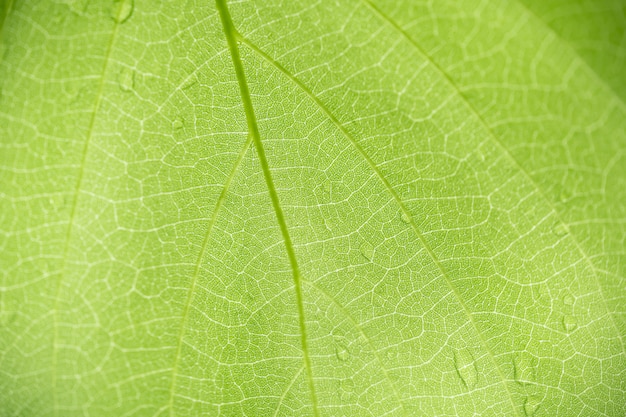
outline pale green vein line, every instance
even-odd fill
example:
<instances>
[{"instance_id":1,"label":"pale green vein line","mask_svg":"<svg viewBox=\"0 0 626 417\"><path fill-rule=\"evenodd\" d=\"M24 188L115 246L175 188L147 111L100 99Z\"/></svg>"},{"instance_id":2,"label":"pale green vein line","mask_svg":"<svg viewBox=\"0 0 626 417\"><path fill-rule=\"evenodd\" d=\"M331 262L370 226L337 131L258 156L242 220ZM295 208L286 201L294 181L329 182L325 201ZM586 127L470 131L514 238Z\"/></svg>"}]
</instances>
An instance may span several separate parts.
<instances>
[{"instance_id":1,"label":"pale green vein line","mask_svg":"<svg viewBox=\"0 0 626 417\"><path fill-rule=\"evenodd\" d=\"M73 198L71 205L69 221L62 254L62 264L56 286L54 298L54 307L52 311L53 318L52 365L52 382L51 387L53 399L54 411L54 416L58 415L58 395L57 391L58 369L58 350L59 328L58 317L59 301L62 283L65 276L70 242L72 237L80 192L84 176L87 157L94 130L95 122L101 103L105 84L105 77L109 66L111 54L119 29L120 23L118 17L115 21L110 40L106 50L99 84L95 100L88 127L87 134L83 148L81 162ZM116 15L120 17L124 3L120 2Z\"/></svg>"},{"instance_id":2,"label":"pale green vein line","mask_svg":"<svg viewBox=\"0 0 626 417\"><path fill-rule=\"evenodd\" d=\"M442 75L449 85L461 99L491 139L494 144L500 149L513 166L517 168L522 174L534 187L539 195L554 214L558 221L562 226L567 227L565 221L561 218L561 214L551 200L547 198L543 190L528 172L512 155L496 135L491 128L458 87L447 72L437 64L431 56L426 53L412 37L393 20L385 14L376 6L368 0L361 0L367 5L384 21L401 34L416 50L421 55ZM584 250L576 237L570 232L569 237L576 248L591 270L597 285L609 319L620 341L622 352L626 352L624 337L620 331L615 320L614 316L608 306L607 297L596 270L596 266L588 255ZM580 58L584 66L588 65ZM589 68L589 71L594 71Z\"/></svg>"},{"instance_id":3,"label":"pale green vein line","mask_svg":"<svg viewBox=\"0 0 626 417\"><path fill-rule=\"evenodd\" d=\"M189 314L193 300L204 256L208 248L211 234L217 219L220 210L224 202L230 188L232 182L252 142L252 137L249 135L235 162L218 198L208 225L202 245L198 255L184 307L180 325L176 350L172 370L168 408L170 411L170 416L174 416L174 397L175 387L183 344L183 340L186 330Z\"/></svg>"},{"instance_id":4,"label":"pale green vein line","mask_svg":"<svg viewBox=\"0 0 626 417\"><path fill-rule=\"evenodd\" d=\"M225 0L216 0L216 4L219 11L224 31L231 54L234 68L237 76L249 131L253 139L273 207L281 230L290 264L292 268L299 322L302 349L314 416L319 417L317 398L313 378L311 362L307 341L306 328L302 289L302 280L294 248L280 203L262 143L251 97L248 87L242 62L239 54L238 41L242 39L234 26Z\"/></svg>"},{"instance_id":5,"label":"pale green vein line","mask_svg":"<svg viewBox=\"0 0 626 417\"><path fill-rule=\"evenodd\" d=\"M440 272L450 290L462 307L467 318L477 335L482 345L498 373L513 410L515 414L519 416L519 412L515 406L513 398L501 369L473 319L471 313L460 295L456 289L443 266L428 243L407 209L402 200L395 190L384 176L378 167L343 124L339 120L311 90L281 65L269 56L254 44L240 35L241 41L247 45L269 63L281 72L317 104L317 105L348 140L354 148L364 159L370 168L382 183L401 210L402 214L411 221L409 223L414 231L419 240Z\"/></svg>"},{"instance_id":6,"label":"pale green vein line","mask_svg":"<svg viewBox=\"0 0 626 417\"><path fill-rule=\"evenodd\" d=\"M285 398L291 389L296 380L297 380L305 368L302 366L294 376L279 399L276 409L273 415L273 417L277 417L280 410L280 409Z\"/></svg>"},{"instance_id":7,"label":"pale green vein line","mask_svg":"<svg viewBox=\"0 0 626 417\"><path fill-rule=\"evenodd\" d=\"M389 371L382 360L377 349L374 346L370 339L364 331L362 327L344 306L340 303L330 294L313 282L305 280L304 283L320 293L339 309L352 325L363 337L371 349L374 357L378 363L385 379L391 389L394 396L405 416L409 415L406 410L404 403L401 399L395 385L389 375Z\"/></svg>"}]
</instances>

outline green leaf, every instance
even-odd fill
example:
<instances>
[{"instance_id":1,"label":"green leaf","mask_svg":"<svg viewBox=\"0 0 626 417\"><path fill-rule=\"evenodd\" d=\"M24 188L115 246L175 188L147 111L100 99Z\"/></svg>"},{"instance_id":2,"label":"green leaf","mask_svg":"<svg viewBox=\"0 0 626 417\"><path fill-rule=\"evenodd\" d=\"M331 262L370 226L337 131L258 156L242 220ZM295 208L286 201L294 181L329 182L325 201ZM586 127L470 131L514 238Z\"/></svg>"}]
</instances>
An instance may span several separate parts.
<instances>
[{"instance_id":1,"label":"green leaf","mask_svg":"<svg viewBox=\"0 0 626 417\"><path fill-rule=\"evenodd\" d=\"M623 416L626 410L626 26L626 9L622 0L418 1L414 0L248 1L0 1L0 416Z\"/></svg>"}]
</instances>

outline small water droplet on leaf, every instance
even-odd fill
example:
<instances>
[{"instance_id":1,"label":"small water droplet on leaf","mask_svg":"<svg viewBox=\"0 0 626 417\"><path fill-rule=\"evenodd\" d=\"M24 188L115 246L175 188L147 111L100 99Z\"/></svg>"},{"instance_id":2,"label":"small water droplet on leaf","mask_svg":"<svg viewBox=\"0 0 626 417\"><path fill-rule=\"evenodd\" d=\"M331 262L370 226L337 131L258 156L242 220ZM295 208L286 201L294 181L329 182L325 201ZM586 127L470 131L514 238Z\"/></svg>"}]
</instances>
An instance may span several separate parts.
<instances>
[{"instance_id":1,"label":"small water droplet on leaf","mask_svg":"<svg viewBox=\"0 0 626 417\"><path fill-rule=\"evenodd\" d=\"M362 255L367 259L371 261L374 255L374 248L371 243L367 242L363 242L359 248Z\"/></svg>"},{"instance_id":2,"label":"small water droplet on leaf","mask_svg":"<svg viewBox=\"0 0 626 417\"><path fill-rule=\"evenodd\" d=\"M65 0L61 2L61 3L66 5L70 10L73 14L80 16L85 12L87 4L87 0Z\"/></svg>"},{"instance_id":3,"label":"small water droplet on leaf","mask_svg":"<svg viewBox=\"0 0 626 417\"><path fill-rule=\"evenodd\" d=\"M474 359L470 352L465 349L461 350L454 351L454 360L456 369L458 374L464 383L468 388L473 388L476 384L478 377L478 373L476 368Z\"/></svg>"},{"instance_id":4,"label":"small water droplet on leaf","mask_svg":"<svg viewBox=\"0 0 626 417\"><path fill-rule=\"evenodd\" d=\"M559 223L554 226L553 231L554 234L559 237L562 237L568 234L569 232L568 228L565 224L561 223Z\"/></svg>"},{"instance_id":5,"label":"small water droplet on leaf","mask_svg":"<svg viewBox=\"0 0 626 417\"><path fill-rule=\"evenodd\" d=\"M401 220L405 223L410 223L411 219L407 212L401 212Z\"/></svg>"},{"instance_id":6,"label":"small water droplet on leaf","mask_svg":"<svg viewBox=\"0 0 626 417\"><path fill-rule=\"evenodd\" d=\"M129 68L123 68L119 75L119 85L121 90L127 92L132 91L134 87L134 71Z\"/></svg>"},{"instance_id":7,"label":"small water droplet on leaf","mask_svg":"<svg viewBox=\"0 0 626 417\"><path fill-rule=\"evenodd\" d=\"M567 201L571 199L571 194L567 189L563 188L562 188L559 194L559 199L561 203L566 203Z\"/></svg>"},{"instance_id":8,"label":"small water droplet on leaf","mask_svg":"<svg viewBox=\"0 0 626 417\"><path fill-rule=\"evenodd\" d=\"M526 398L524 405L524 410L525 414L529 417L533 416L540 405L540 401L538 397L530 396Z\"/></svg>"},{"instance_id":9,"label":"small water droplet on leaf","mask_svg":"<svg viewBox=\"0 0 626 417\"><path fill-rule=\"evenodd\" d=\"M523 385L527 383L535 381L535 369L531 362L529 358L522 353L520 353L515 356L514 361L514 368L515 378L517 382Z\"/></svg>"},{"instance_id":10,"label":"small water droplet on leaf","mask_svg":"<svg viewBox=\"0 0 626 417\"><path fill-rule=\"evenodd\" d=\"M181 89L187 89L191 87L196 84L197 81L196 78L191 78L183 82L182 86L181 84Z\"/></svg>"},{"instance_id":11,"label":"small water droplet on leaf","mask_svg":"<svg viewBox=\"0 0 626 417\"><path fill-rule=\"evenodd\" d=\"M174 119L174 120L172 123L172 127L174 130L178 130L184 127L184 121L182 118L178 117Z\"/></svg>"},{"instance_id":12,"label":"small water droplet on leaf","mask_svg":"<svg viewBox=\"0 0 626 417\"><path fill-rule=\"evenodd\" d=\"M565 315L562 319L562 324L565 331L570 332L576 329L577 327L577 323L576 318L570 315Z\"/></svg>"},{"instance_id":13,"label":"small water droplet on leaf","mask_svg":"<svg viewBox=\"0 0 626 417\"><path fill-rule=\"evenodd\" d=\"M337 358L338 359L343 362L347 360L348 360L350 354L348 348L342 343L336 343L335 346L335 354Z\"/></svg>"},{"instance_id":14,"label":"small water droplet on leaf","mask_svg":"<svg viewBox=\"0 0 626 417\"><path fill-rule=\"evenodd\" d=\"M570 294L566 294L563 298L563 304L569 306L573 305L574 301L574 297Z\"/></svg>"},{"instance_id":15,"label":"small water droplet on leaf","mask_svg":"<svg viewBox=\"0 0 626 417\"><path fill-rule=\"evenodd\" d=\"M116 0L114 2L111 17L118 23L123 23L128 20L132 13L134 8L134 0Z\"/></svg>"}]
</instances>

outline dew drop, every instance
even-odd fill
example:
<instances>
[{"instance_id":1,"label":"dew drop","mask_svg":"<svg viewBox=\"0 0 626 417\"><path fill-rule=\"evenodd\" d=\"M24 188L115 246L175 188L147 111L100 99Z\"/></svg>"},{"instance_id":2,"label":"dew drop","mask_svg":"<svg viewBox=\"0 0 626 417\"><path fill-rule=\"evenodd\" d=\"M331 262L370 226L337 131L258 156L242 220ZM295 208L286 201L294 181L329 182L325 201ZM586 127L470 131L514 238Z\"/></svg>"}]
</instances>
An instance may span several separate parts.
<instances>
[{"instance_id":1,"label":"dew drop","mask_svg":"<svg viewBox=\"0 0 626 417\"><path fill-rule=\"evenodd\" d=\"M335 354L337 358L338 359L343 362L347 361L350 355L347 347L342 343L336 343L335 346Z\"/></svg>"},{"instance_id":2,"label":"dew drop","mask_svg":"<svg viewBox=\"0 0 626 417\"><path fill-rule=\"evenodd\" d=\"M559 194L559 199L561 203L565 203L569 200L571 199L571 194L564 188L562 188Z\"/></svg>"},{"instance_id":3,"label":"dew drop","mask_svg":"<svg viewBox=\"0 0 626 417\"><path fill-rule=\"evenodd\" d=\"M180 117L176 117L172 123L172 128L175 130L179 130L183 128L184 124L184 120L181 118Z\"/></svg>"},{"instance_id":4,"label":"dew drop","mask_svg":"<svg viewBox=\"0 0 626 417\"><path fill-rule=\"evenodd\" d=\"M568 228L565 224L561 223L559 223L554 226L553 231L554 234L559 237L562 237L568 234L569 232Z\"/></svg>"},{"instance_id":5,"label":"dew drop","mask_svg":"<svg viewBox=\"0 0 626 417\"><path fill-rule=\"evenodd\" d=\"M527 357L521 354L517 354L514 359L514 366L515 378L517 382L523 385L535 380L535 370L530 361Z\"/></svg>"},{"instance_id":6,"label":"dew drop","mask_svg":"<svg viewBox=\"0 0 626 417\"><path fill-rule=\"evenodd\" d=\"M540 405L540 401L538 397L530 396L526 398L524 405L524 410L525 414L529 417L533 416Z\"/></svg>"},{"instance_id":7,"label":"dew drop","mask_svg":"<svg viewBox=\"0 0 626 417\"><path fill-rule=\"evenodd\" d=\"M565 315L562 319L562 324L565 331L570 332L576 329L577 327L577 323L576 318L570 315Z\"/></svg>"},{"instance_id":8,"label":"dew drop","mask_svg":"<svg viewBox=\"0 0 626 417\"><path fill-rule=\"evenodd\" d=\"M367 242L365 242L361 244L360 248L359 248L362 255L367 259L371 261L373 257L374 253L374 248L371 243Z\"/></svg>"},{"instance_id":9,"label":"dew drop","mask_svg":"<svg viewBox=\"0 0 626 417\"><path fill-rule=\"evenodd\" d=\"M134 4L133 0L115 0L113 6L111 17L118 23L123 23L128 20L132 13L134 8Z\"/></svg>"},{"instance_id":10,"label":"dew drop","mask_svg":"<svg viewBox=\"0 0 626 417\"><path fill-rule=\"evenodd\" d=\"M61 3L65 4L70 10L73 14L80 16L84 13L87 5L87 2L84 0L65 0L61 2Z\"/></svg>"},{"instance_id":11,"label":"dew drop","mask_svg":"<svg viewBox=\"0 0 626 417\"><path fill-rule=\"evenodd\" d=\"M569 306L573 305L574 301L574 299L572 295L570 294L566 294L563 298L563 304Z\"/></svg>"},{"instance_id":12,"label":"dew drop","mask_svg":"<svg viewBox=\"0 0 626 417\"><path fill-rule=\"evenodd\" d=\"M132 91L134 87L134 71L129 68L123 68L119 75L119 85L121 90L127 92Z\"/></svg>"},{"instance_id":13,"label":"dew drop","mask_svg":"<svg viewBox=\"0 0 626 417\"><path fill-rule=\"evenodd\" d=\"M372 305L376 307L382 307L384 306L386 301L384 296L381 294L375 292L372 297Z\"/></svg>"},{"instance_id":14,"label":"dew drop","mask_svg":"<svg viewBox=\"0 0 626 417\"><path fill-rule=\"evenodd\" d=\"M405 223L407 224L410 223L411 219L407 212L401 212L401 220Z\"/></svg>"},{"instance_id":15,"label":"dew drop","mask_svg":"<svg viewBox=\"0 0 626 417\"><path fill-rule=\"evenodd\" d=\"M476 384L478 378L478 374L475 363L474 359L470 352L466 350L458 350L454 352L454 360L456 369L458 374L464 383L468 388L473 388Z\"/></svg>"},{"instance_id":16,"label":"dew drop","mask_svg":"<svg viewBox=\"0 0 626 417\"><path fill-rule=\"evenodd\" d=\"M181 89L187 89L191 87L196 84L197 80L195 78L191 78L183 82L182 86L181 84Z\"/></svg>"}]
</instances>

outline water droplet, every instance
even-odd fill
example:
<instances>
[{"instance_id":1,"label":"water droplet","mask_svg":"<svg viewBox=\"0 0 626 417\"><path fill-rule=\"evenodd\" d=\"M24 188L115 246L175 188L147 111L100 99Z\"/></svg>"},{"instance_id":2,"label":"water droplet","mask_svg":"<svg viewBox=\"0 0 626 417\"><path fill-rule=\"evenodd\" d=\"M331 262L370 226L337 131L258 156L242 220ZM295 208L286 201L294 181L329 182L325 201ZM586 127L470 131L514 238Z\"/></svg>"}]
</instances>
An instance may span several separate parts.
<instances>
[{"instance_id":1,"label":"water droplet","mask_svg":"<svg viewBox=\"0 0 626 417\"><path fill-rule=\"evenodd\" d=\"M562 324L565 331L570 332L576 329L577 327L577 323L576 318L570 315L565 315L562 319Z\"/></svg>"},{"instance_id":2,"label":"water droplet","mask_svg":"<svg viewBox=\"0 0 626 417\"><path fill-rule=\"evenodd\" d=\"M372 305L376 307L382 307L384 306L386 301L385 297L381 294L375 292L372 297Z\"/></svg>"},{"instance_id":3,"label":"water droplet","mask_svg":"<svg viewBox=\"0 0 626 417\"><path fill-rule=\"evenodd\" d=\"M458 350L454 352L454 360L456 369L458 374L464 383L468 388L473 388L476 384L478 378L478 374L473 356L471 354L468 350L462 349L464 350Z\"/></svg>"},{"instance_id":4,"label":"water droplet","mask_svg":"<svg viewBox=\"0 0 626 417\"><path fill-rule=\"evenodd\" d=\"M563 298L563 304L569 306L573 305L574 301L574 297L570 294L566 294Z\"/></svg>"},{"instance_id":5,"label":"water droplet","mask_svg":"<svg viewBox=\"0 0 626 417\"><path fill-rule=\"evenodd\" d=\"M540 405L540 399L534 396L530 396L526 398L524 405L524 409L525 415L529 417L533 416Z\"/></svg>"},{"instance_id":6,"label":"water droplet","mask_svg":"<svg viewBox=\"0 0 626 417\"><path fill-rule=\"evenodd\" d=\"M72 13L80 16L84 13L86 9L87 3L85 0L65 0L61 2L61 3L65 4L70 10Z\"/></svg>"},{"instance_id":7,"label":"water droplet","mask_svg":"<svg viewBox=\"0 0 626 417\"><path fill-rule=\"evenodd\" d=\"M123 23L128 20L132 13L134 8L134 4L133 0L116 0L114 2L111 17L118 23Z\"/></svg>"},{"instance_id":8,"label":"water droplet","mask_svg":"<svg viewBox=\"0 0 626 417\"><path fill-rule=\"evenodd\" d=\"M355 386L354 382L350 379L345 379L341 381L340 386L343 392L350 393L354 392L355 388Z\"/></svg>"},{"instance_id":9,"label":"water droplet","mask_svg":"<svg viewBox=\"0 0 626 417\"><path fill-rule=\"evenodd\" d=\"M401 219L404 223L408 223L407 224L411 222L411 219L408 213L404 212L401 212Z\"/></svg>"},{"instance_id":10,"label":"water droplet","mask_svg":"<svg viewBox=\"0 0 626 417\"><path fill-rule=\"evenodd\" d=\"M568 234L569 232L568 228L565 224L561 223L559 223L554 226L553 231L554 234L559 237L562 237Z\"/></svg>"},{"instance_id":11,"label":"water droplet","mask_svg":"<svg viewBox=\"0 0 626 417\"><path fill-rule=\"evenodd\" d=\"M559 194L559 200L561 203L565 203L569 200L571 199L571 194L567 189L563 188L561 188L561 190Z\"/></svg>"},{"instance_id":12,"label":"water droplet","mask_svg":"<svg viewBox=\"0 0 626 417\"><path fill-rule=\"evenodd\" d=\"M523 385L535 380L535 369L532 365L529 358L525 355L520 353L514 357L514 368L515 378L517 382Z\"/></svg>"},{"instance_id":13,"label":"water droplet","mask_svg":"<svg viewBox=\"0 0 626 417\"><path fill-rule=\"evenodd\" d=\"M172 123L172 127L174 130L178 130L184 127L184 120L181 118L180 117L176 117Z\"/></svg>"},{"instance_id":14,"label":"water droplet","mask_svg":"<svg viewBox=\"0 0 626 417\"><path fill-rule=\"evenodd\" d=\"M134 71L129 68L123 68L119 75L119 85L121 90L127 92L132 91L134 87Z\"/></svg>"},{"instance_id":15,"label":"water droplet","mask_svg":"<svg viewBox=\"0 0 626 417\"><path fill-rule=\"evenodd\" d=\"M196 84L197 81L196 78L190 78L183 82L182 86L181 84L181 89L187 89L191 87Z\"/></svg>"},{"instance_id":16,"label":"water droplet","mask_svg":"<svg viewBox=\"0 0 626 417\"><path fill-rule=\"evenodd\" d=\"M371 261L374 255L374 248L371 243L367 242L363 242L359 248L362 255L367 259Z\"/></svg>"},{"instance_id":17,"label":"water droplet","mask_svg":"<svg viewBox=\"0 0 626 417\"><path fill-rule=\"evenodd\" d=\"M341 361L346 361L349 357L349 351L347 347L342 343L336 343L335 346L335 354L337 358Z\"/></svg>"}]
</instances>

